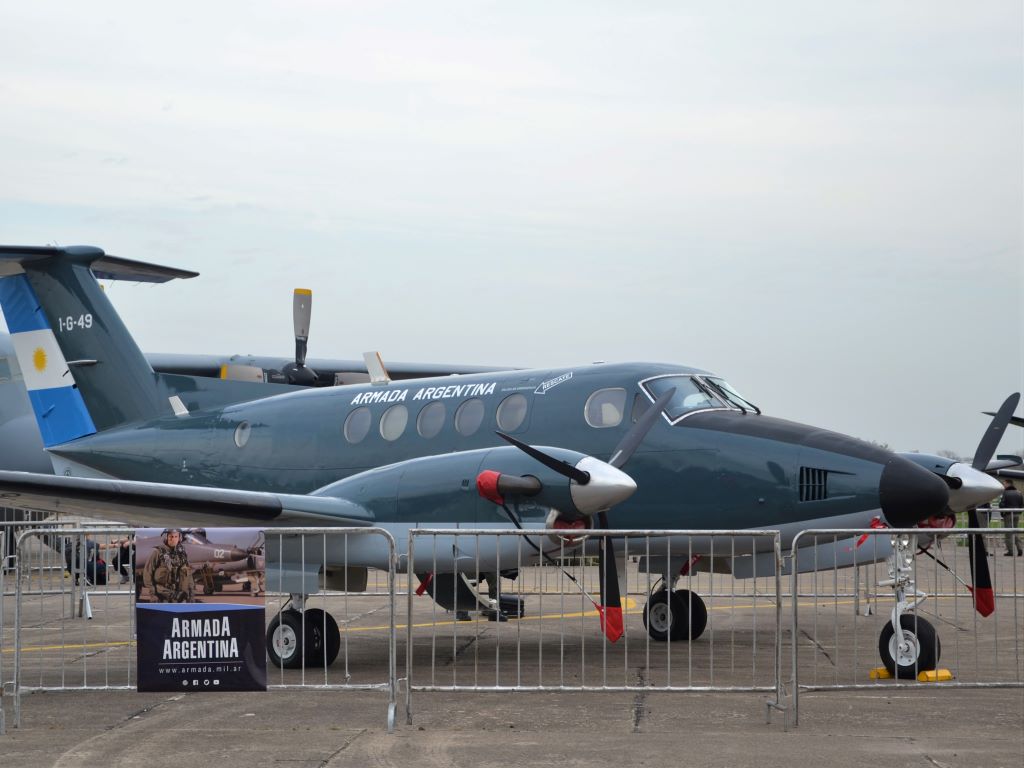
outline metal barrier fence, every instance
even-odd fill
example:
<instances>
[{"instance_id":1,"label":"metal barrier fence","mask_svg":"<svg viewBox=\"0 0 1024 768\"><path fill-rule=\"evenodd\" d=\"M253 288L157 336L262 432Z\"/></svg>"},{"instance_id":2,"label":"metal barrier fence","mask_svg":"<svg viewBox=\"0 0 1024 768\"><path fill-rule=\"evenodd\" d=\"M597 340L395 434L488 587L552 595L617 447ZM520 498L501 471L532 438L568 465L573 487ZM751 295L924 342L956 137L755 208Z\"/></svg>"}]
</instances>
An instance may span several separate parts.
<instances>
[{"instance_id":1,"label":"metal barrier fence","mask_svg":"<svg viewBox=\"0 0 1024 768\"><path fill-rule=\"evenodd\" d=\"M394 609L395 544L390 532L375 528L287 528L269 530L265 536L266 578L262 581L240 580L217 586L218 591L234 592L241 603L270 592L265 599L268 624L268 655L283 666L268 666L268 689L374 689L386 692L388 731L393 729L396 701L396 637ZM89 559L71 557L69 576L53 588L48 573L32 566L44 548L65 552L89 552L91 545L132 535L135 530L126 528L24 530L18 538L14 630L14 724L20 726L22 693L41 691L136 689L135 625L136 570L133 566L123 586L115 575L101 580ZM365 583L366 560L387 568L391 593L382 600L380 596L357 594ZM380 651L383 638L388 651L382 660Z\"/></svg>"},{"instance_id":2,"label":"metal barrier fence","mask_svg":"<svg viewBox=\"0 0 1024 768\"><path fill-rule=\"evenodd\" d=\"M797 723L802 692L866 689L1024 687L1024 557L1001 557L1004 534L1024 534L1024 529L811 530L800 533L783 561L779 533L772 531L592 531L584 544L569 544L554 531L468 530L411 530L405 573L399 587L394 538L381 528L268 529L265 536L267 618L282 645L270 650L282 657L290 642L303 649L307 664L267 668L269 689L377 689L387 693L389 731L393 728L397 693L395 594L400 587L406 594L406 715L411 724L413 691L726 691L770 693L769 708L785 709L785 681L792 689L793 723ZM0 688L14 695L14 725L20 724L22 691L135 689L134 567L124 585L112 574L103 585L88 564L89 538L99 546L134 532L126 528L68 528L65 521L19 535L13 572L0 571ZM607 535L615 541L624 617L622 637L614 645L605 639L594 603L601 589L596 541ZM984 535L988 544L995 613L984 619L973 610L968 535ZM918 642L908 670L932 653L951 679L879 676L882 652L892 647L898 659L904 631ZM904 618L885 640L880 636L895 603L893 585L902 588ZM370 588L365 565L386 563L387 591ZM789 670L783 670L783 603L791 605ZM662 589L666 573L683 597L642 602ZM0 553L14 528L43 522L0 524ZM290 624L280 616L301 606L301 618ZM653 632L680 637L684 642L662 642L652 637ZM682 631L673 626L673 612L685 616ZM5 726L4 700L0 696L0 734ZM782 590L782 575L790 575L788 595ZM898 553L917 557L891 558L893 540ZM14 636L5 624L14 615Z\"/></svg>"},{"instance_id":3,"label":"metal barrier fence","mask_svg":"<svg viewBox=\"0 0 1024 768\"><path fill-rule=\"evenodd\" d=\"M420 588L407 591L406 672L406 722L412 723L412 693L430 691L710 691L767 692L775 696L768 706L782 709L781 664L782 644L781 545L778 531L589 531L586 544L572 547L554 531L411 529L407 573L419 575ZM595 557L598 539L612 536L618 559L624 619L622 637L614 645L605 640L595 603L600 586ZM741 592L731 588L736 582L717 565L720 561L745 564L750 574L749 588ZM514 594L495 591L490 575L503 572L526 581ZM663 591L666 577L679 586L672 597ZM643 606L629 595L639 593L655 596ZM653 637L686 639L692 634L692 642L663 642ZM416 601L421 592L429 592L436 600ZM414 628L427 627L429 635L414 635ZM481 580L487 580L490 596L481 591ZM501 621L499 609L514 620Z\"/></svg>"},{"instance_id":4,"label":"metal barrier fence","mask_svg":"<svg viewBox=\"0 0 1024 768\"><path fill-rule=\"evenodd\" d=\"M3 509L0 524L0 734L6 733L5 697L13 694L15 665L5 661L13 658L15 644L12 629L7 625L14 613L17 579L7 577L15 573L18 561L15 549L18 534L27 530L49 531L48 535L57 536L59 531L73 527L77 523L23 510ZM63 548L59 544L55 547L45 546L29 552L22 572L34 572L30 588L40 593L57 594L65 590L65 579L70 578L69 570L75 565L65 559ZM107 528L118 524L103 522L95 524L97 528ZM85 567L83 561L76 561L80 578ZM70 593L70 605L76 605L75 595Z\"/></svg>"},{"instance_id":5,"label":"metal barrier fence","mask_svg":"<svg viewBox=\"0 0 1024 768\"><path fill-rule=\"evenodd\" d=\"M306 592L303 621L289 630L284 620L268 639L268 653L284 656L284 649L273 645L290 640L304 647L321 632L325 637L312 664L300 664L295 668L268 668L268 689L313 688L320 690L383 690L387 696L387 732L394 730L397 695L397 637L395 608L397 555L395 540L389 532L380 528L282 528L266 530L267 612L271 625ZM387 594L366 593L367 564L387 564ZM386 665L381 666L381 637L386 638ZM340 616L336 635L333 629L334 615Z\"/></svg>"},{"instance_id":6,"label":"metal barrier fence","mask_svg":"<svg viewBox=\"0 0 1024 768\"><path fill-rule=\"evenodd\" d=\"M908 688L944 688L1024 687L1024 557L1002 558L999 544L1005 534L1024 535L1024 529L824 529L803 531L794 538L787 568L800 557L809 572L791 574L792 620L790 634L793 723L798 725L800 693L811 691ZM987 617L980 616L974 605L975 570L971 565L970 535L983 535L988 545L994 611ZM868 581L861 594L858 581L854 593L842 585L841 570L827 553L836 548Z\"/></svg>"}]
</instances>

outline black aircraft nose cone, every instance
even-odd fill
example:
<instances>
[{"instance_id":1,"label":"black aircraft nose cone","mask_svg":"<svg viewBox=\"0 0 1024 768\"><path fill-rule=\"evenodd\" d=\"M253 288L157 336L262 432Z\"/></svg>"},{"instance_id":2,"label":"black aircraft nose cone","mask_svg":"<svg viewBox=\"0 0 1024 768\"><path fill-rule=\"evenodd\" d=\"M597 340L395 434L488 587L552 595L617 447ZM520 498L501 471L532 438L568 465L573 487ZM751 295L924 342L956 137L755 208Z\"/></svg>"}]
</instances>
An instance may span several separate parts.
<instances>
[{"instance_id":1,"label":"black aircraft nose cone","mask_svg":"<svg viewBox=\"0 0 1024 768\"><path fill-rule=\"evenodd\" d=\"M948 486L939 476L902 457L893 456L883 469L879 483L879 494L882 511L888 523L895 528L913 527L919 522L933 515L940 515L946 510L949 499Z\"/></svg>"}]
</instances>

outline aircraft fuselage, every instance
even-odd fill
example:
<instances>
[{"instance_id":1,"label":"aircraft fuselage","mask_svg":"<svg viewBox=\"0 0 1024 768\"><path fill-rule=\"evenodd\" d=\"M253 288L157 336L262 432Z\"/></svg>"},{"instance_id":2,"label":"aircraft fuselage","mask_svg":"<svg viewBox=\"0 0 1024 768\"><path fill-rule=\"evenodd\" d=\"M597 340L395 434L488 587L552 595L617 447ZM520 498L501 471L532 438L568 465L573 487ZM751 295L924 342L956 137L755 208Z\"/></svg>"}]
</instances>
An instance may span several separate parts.
<instances>
[{"instance_id":1,"label":"aircraft fuselage","mask_svg":"<svg viewBox=\"0 0 1024 768\"><path fill-rule=\"evenodd\" d=\"M655 399L640 383L659 377L702 377L710 374L681 366L635 363L560 369L515 371L298 391L245 403L123 426L51 448L58 473L300 494L309 493L368 470L422 457L452 454L453 473L440 471L436 459L420 477L413 467L375 485L371 478L362 502L380 523L508 525L504 511L475 492L475 473L488 468L486 454L460 460L463 452L505 445L495 433L500 429L531 445L556 446L607 459L640 412ZM634 496L614 509L610 523L617 528L684 529L773 528L832 518L845 525L865 525L882 510L879 487L883 471L894 455L858 439L720 404L690 411L673 424L660 418L626 468L639 487ZM588 402L598 392L611 392L621 411L619 420L591 409L599 426L588 424ZM523 521L542 521L549 508L526 501L518 509ZM478 410L479 426L455 418L460 408ZM524 456L519 468L523 474L536 474L536 463ZM504 401L518 395L515 412L498 414ZM453 483L461 483L464 493L453 493Z\"/></svg>"}]
</instances>

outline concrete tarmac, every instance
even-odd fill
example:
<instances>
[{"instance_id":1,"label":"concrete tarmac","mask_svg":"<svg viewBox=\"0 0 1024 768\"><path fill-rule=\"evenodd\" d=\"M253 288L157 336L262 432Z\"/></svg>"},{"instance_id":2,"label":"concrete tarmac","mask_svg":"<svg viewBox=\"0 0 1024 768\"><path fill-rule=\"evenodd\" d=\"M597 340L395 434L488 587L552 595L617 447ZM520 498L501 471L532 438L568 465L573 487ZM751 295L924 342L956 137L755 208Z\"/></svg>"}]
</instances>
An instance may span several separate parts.
<instances>
[{"instance_id":1,"label":"concrete tarmac","mask_svg":"<svg viewBox=\"0 0 1024 768\"><path fill-rule=\"evenodd\" d=\"M1024 690L907 690L807 693L802 696L800 726L785 731L779 713L766 725L762 697L750 694L506 693L416 693L414 723L406 726L402 709L395 733L386 733L384 697L378 692L273 691L259 694L149 694L87 691L33 694L23 699L23 726L0 738L0 763L4 768L162 766L181 768L230 768L246 766L414 766L418 768L534 766L786 766L949 768L1020 768L1024 763Z\"/></svg>"}]
</instances>

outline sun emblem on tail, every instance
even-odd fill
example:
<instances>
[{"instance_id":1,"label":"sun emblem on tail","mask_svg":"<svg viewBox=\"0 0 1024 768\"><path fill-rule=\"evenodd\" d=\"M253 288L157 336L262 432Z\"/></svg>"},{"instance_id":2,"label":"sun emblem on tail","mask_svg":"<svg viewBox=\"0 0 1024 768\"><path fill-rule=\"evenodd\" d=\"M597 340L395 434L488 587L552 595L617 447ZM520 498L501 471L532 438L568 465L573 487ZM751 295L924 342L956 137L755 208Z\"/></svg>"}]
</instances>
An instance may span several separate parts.
<instances>
[{"instance_id":1,"label":"sun emblem on tail","mask_svg":"<svg viewBox=\"0 0 1024 768\"><path fill-rule=\"evenodd\" d=\"M33 353L33 363L35 370L41 373L46 369L47 361L47 356L45 350L41 347L37 347Z\"/></svg>"}]
</instances>

